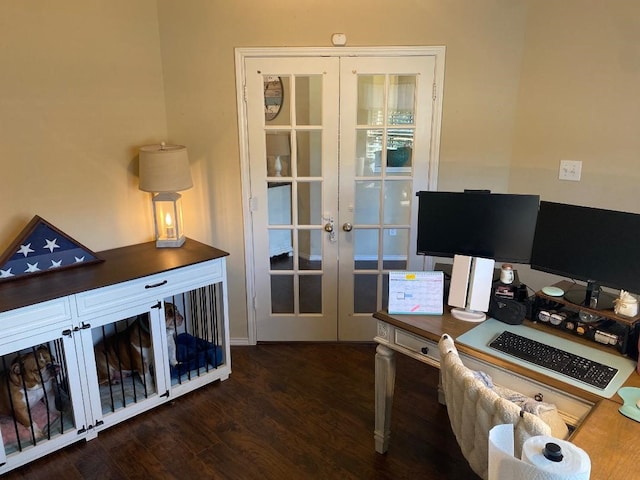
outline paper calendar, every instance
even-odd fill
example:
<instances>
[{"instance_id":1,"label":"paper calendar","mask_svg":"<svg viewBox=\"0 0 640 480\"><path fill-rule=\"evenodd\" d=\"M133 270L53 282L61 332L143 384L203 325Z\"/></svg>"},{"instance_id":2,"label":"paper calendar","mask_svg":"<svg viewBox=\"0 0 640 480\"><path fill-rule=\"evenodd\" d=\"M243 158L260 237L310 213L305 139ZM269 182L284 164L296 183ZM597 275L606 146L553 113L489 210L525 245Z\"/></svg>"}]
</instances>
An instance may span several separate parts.
<instances>
[{"instance_id":1,"label":"paper calendar","mask_svg":"<svg viewBox=\"0 0 640 480\"><path fill-rule=\"evenodd\" d=\"M389 298L388 313L393 314L416 314L439 315L443 314L443 299L444 277L442 271L391 271L389 275Z\"/></svg>"}]
</instances>

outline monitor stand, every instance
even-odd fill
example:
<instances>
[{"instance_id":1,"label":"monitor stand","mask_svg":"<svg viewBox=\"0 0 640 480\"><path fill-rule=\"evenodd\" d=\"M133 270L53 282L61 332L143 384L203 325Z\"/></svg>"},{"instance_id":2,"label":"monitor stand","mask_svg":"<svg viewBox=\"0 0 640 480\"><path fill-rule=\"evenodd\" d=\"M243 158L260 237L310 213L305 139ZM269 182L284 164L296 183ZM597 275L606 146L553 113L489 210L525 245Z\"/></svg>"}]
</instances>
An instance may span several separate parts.
<instances>
[{"instance_id":1,"label":"monitor stand","mask_svg":"<svg viewBox=\"0 0 640 480\"><path fill-rule=\"evenodd\" d=\"M486 314L483 312L460 308L453 308L451 311L451 315L456 319L469 322L473 322L477 323L486 320Z\"/></svg>"},{"instance_id":2,"label":"monitor stand","mask_svg":"<svg viewBox=\"0 0 640 480\"><path fill-rule=\"evenodd\" d=\"M601 290L599 286L594 282L589 281L585 287L576 285L564 293L564 299L573 304L588 307L597 310L609 310L613 308L615 296ZM593 304L592 300L597 300L597 303Z\"/></svg>"}]
</instances>

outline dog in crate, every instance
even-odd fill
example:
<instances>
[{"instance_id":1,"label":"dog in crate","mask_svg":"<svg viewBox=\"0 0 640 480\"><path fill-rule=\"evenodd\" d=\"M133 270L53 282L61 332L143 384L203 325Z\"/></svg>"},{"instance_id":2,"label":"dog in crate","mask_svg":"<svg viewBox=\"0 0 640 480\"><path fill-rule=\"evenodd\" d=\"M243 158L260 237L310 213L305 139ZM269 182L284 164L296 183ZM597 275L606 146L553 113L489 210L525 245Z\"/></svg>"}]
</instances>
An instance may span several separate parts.
<instances>
[{"instance_id":1,"label":"dog in crate","mask_svg":"<svg viewBox=\"0 0 640 480\"><path fill-rule=\"evenodd\" d=\"M50 412L56 409L56 401L53 384L60 368L54 361L48 348L44 346L39 346L26 353L19 353L12 362L9 369L0 375L0 415L13 416L15 420L27 428L31 428L36 439L44 437L44 425L41 426L32 421L33 416L29 410L46 397L45 403Z\"/></svg>"},{"instance_id":2,"label":"dog in crate","mask_svg":"<svg viewBox=\"0 0 640 480\"><path fill-rule=\"evenodd\" d=\"M152 363L152 344L147 316L139 316L124 330L104 339L95 345L94 350L99 384L117 384L121 382L123 377L130 377L136 372L148 386L153 385L150 367ZM173 367L177 363L175 341L175 329L183 323L184 319L175 305L169 302L164 302L165 320L165 325L167 333L169 360Z\"/></svg>"}]
</instances>

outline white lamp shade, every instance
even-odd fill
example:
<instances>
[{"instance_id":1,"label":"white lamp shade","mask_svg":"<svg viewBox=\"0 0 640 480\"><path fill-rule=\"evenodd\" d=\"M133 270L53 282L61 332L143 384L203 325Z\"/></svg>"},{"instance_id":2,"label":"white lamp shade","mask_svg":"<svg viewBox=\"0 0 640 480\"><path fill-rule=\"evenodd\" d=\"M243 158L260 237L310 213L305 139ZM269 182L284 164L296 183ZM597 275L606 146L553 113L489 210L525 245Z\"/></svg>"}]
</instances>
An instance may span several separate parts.
<instances>
[{"instance_id":1,"label":"white lamp shade","mask_svg":"<svg viewBox=\"0 0 640 480\"><path fill-rule=\"evenodd\" d=\"M158 144L140 147L139 158L139 190L158 193L165 192L175 192L188 189L193 186L186 146Z\"/></svg>"}]
</instances>

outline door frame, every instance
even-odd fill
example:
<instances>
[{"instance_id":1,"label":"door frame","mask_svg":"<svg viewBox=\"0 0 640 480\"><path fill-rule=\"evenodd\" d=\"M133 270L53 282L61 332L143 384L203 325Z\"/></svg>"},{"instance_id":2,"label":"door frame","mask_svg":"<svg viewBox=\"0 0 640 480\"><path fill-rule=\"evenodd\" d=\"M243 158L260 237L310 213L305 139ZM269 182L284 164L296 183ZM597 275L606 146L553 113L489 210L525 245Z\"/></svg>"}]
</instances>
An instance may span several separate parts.
<instances>
[{"instance_id":1,"label":"door frame","mask_svg":"<svg viewBox=\"0 0 640 480\"><path fill-rule=\"evenodd\" d=\"M243 220L245 261L245 274L247 297L247 323L248 345L257 344L257 329L255 304L256 298L255 275L253 270L254 260L253 250L254 236L251 219L254 203L251 193L246 93L246 79L245 58L290 57L345 57L349 56L364 57L385 57L435 56L435 70L433 92L434 103L429 162L429 190L435 190L437 186L444 84L445 46L388 46L384 47L243 47L235 48L235 60L238 124L239 149L241 168Z\"/></svg>"}]
</instances>

